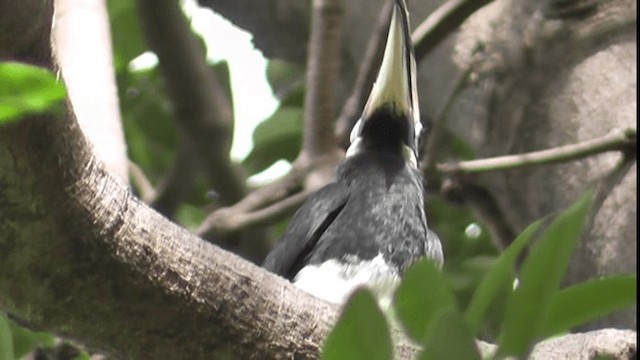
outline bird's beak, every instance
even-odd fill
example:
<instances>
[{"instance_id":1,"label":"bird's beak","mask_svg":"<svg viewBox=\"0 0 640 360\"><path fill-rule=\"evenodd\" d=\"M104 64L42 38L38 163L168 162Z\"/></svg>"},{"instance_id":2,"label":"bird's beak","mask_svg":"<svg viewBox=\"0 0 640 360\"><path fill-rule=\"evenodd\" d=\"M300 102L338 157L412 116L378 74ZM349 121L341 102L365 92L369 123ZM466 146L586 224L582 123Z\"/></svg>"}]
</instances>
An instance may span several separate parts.
<instances>
[{"instance_id":1,"label":"bird's beak","mask_svg":"<svg viewBox=\"0 0 640 360\"><path fill-rule=\"evenodd\" d=\"M388 109L393 116L408 121L408 132L403 140L404 144L413 154L414 160L417 154L417 139L420 133L422 126L420 122L416 85L416 68L409 28L408 14L404 0L396 0L392 14L385 50L379 72L371 93L363 111L362 117L354 127L351 134L352 145L362 133L363 125L375 112L381 109Z\"/></svg>"}]
</instances>

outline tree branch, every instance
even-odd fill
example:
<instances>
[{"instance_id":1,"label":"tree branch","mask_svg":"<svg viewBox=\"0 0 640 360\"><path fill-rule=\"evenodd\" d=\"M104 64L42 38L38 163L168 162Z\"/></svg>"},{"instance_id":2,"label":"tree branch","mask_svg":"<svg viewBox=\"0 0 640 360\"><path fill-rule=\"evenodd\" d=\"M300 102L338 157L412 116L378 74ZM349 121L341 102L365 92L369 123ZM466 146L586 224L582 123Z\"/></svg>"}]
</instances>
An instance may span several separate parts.
<instances>
[{"instance_id":1,"label":"tree branch","mask_svg":"<svg viewBox=\"0 0 640 360\"><path fill-rule=\"evenodd\" d=\"M477 10L494 0L449 0L428 16L415 30L412 35L412 39L414 44L416 60L418 61L426 55L448 35L459 29L459 26L472 14Z\"/></svg>"},{"instance_id":2,"label":"tree branch","mask_svg":"<svg viewBox=\"0 0 640 360\"><path fill-rule=\"evenodd\" d=\"M57 0L53 36L55 54L79 123L85 135L93 146L97 157L106 164L107 168L124 184L129 184L128 169L128 161L115 79L111 41L111 36L105 1Z\"/></svg>"},{"instance_id":3,"label":"tree branch","mask_svg":"<svg viewBox=\"0 0 640 360\"><path fill-rule=\"evenodd\" d=\"M199 174L197 161L194 158L193 154L195 150L190 142L182 135L174 161L171 168L166 172L158 182L156 194L152 201L146 203L150 204L162 214L171 219L174 217L175 213L179 206L188 195L192 188Z\"/></svg>"},{"instance_id":4,"label":"tree branch","mask_svg":"<svg viewBox=\"0 0 640 360\"><path fill-rule=\"evenodd\" d=\"M201 225L197 232L199 234L210 232L217 234L226 234L236 232L241 230L270 224L287 216L292 214L306 199L314 190L304 190L282 199L282 200L260 209L246 212L237 210L232 207L223 209L215 212Z\"/></svg>"},{"instance_id":5,"label":"tree branch","mask_svg":"<svg viewBox=\"0 0 640 360\"><path fill-rule=\"evenodd\" d=\"M236 202L246 195L245 180L239 169L230 161L229 154L233 130L233 114L229 97L213 71L206 62L204 50L193 35L178 2L171 0L138 0L137 4L145 35L152 49L159 57L161 70L168 84L167 88L174 104L179 127L191 141L200 156L200 164L210 180L213 187L220 195L221 203L228 205Z\"/></svg>"},{"instance_id":6,"label":"tree branch","mask_svg":"<svg viewBox=\"0 0 640 360\"><path fill-rule=\"evenodd\" d=\"M478 160L466 161L455 163L441 164L437 166L437 170L442 173L457 173L461 172L470 173L513 169L523 167L557 163L570 161L583 158L604 152L613 151L635 152L637 146L636 129L627 129L624 131L614 131L608 134L598 138L574 144L562 146L546 150L539 151L515 155L510 155Z\"/></svg>"},{"instance_id":7,"label":"tree branch","mask_svg":"<svg viewBox=\"0 0 640 360\"><path fill-rule=\"evenodd\" d=\"M323 156L335 150L337 144L334 134L336 107L336 92L340 67L343 8L343 0L314 0L311 27L311 37L308 50L307 77L307 89L305 95L305 114L302 150L300 156L312 158Z\"/></svg>"},{"instance_id":8,"label":"tree branch","mask_svg":"<svg viewBox=\"0 0 640 360\"><path fill-rule=\"evenodd\" d=\"M149 204L149 203L153 202L157 195L157 191L153 186L151 182L146 176L141 168L137 164L132 161L129 161L129 172L131 176L132 180L132 185L137 191L142 201Z\"/></svg>"}]
</instances>

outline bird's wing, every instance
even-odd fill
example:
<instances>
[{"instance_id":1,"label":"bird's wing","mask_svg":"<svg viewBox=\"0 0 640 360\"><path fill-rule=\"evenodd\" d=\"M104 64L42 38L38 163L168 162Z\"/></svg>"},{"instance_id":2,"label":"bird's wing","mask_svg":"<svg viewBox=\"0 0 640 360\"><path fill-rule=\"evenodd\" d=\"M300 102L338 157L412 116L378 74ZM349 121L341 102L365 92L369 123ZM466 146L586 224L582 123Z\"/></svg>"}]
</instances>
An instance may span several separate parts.
<instances>
[{"instance_id":1,"label":"bird's wing","mask_svg":"<svg viewBox=\"0 0 640 360\"><path fill-rule=\"evenodd\" d=\"M333 183L324 187L312 195L301 207L296 213L275 248L269 253L264 262L263 267L268 270L291 280L300 269L302 263L324 232L344 207L348 199L348 188L340 183Z\"/></svg>"}]
</instances>

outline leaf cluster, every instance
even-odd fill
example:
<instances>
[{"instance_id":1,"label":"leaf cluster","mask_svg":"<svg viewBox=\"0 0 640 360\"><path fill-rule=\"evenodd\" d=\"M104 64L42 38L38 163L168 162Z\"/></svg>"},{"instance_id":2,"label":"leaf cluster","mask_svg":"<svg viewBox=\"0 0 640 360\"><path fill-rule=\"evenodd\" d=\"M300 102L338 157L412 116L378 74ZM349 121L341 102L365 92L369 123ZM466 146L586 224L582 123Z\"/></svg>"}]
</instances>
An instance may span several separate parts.
<instances>
[{"instance_id":1,"label":"leaf cluster","mask_svg":"<svg viewBox=\"0 0 640 360\"><path fill-rule=\"evenodd\" d=\"M498 347L496 353L488 356L495 358L515 357L522 358L529 354L536 343L549 337L567 332L576 326L632 305L636 300L636 275L626 275L597 279L565 288L560 288L571 255L579 238L592 201L592 194L588 192L544 229L542 219L526 228L492 265L475 290L468 305L463 308L457 303L450 280L429 260L416 263L409 268L395 294L389 321L378 306L372 293L366 289L357 290L349 299L338 322L324 344L323 359L392 359L392 328L398 325L416 343L421 345L420 359L479 359L483 357L476 344L476 338L480 335L483 324L491 313L499 318L499 333L496 339ZM515 271L517 258L529 243L532 248L519 271Z\"/></svg>"}]
</instances>

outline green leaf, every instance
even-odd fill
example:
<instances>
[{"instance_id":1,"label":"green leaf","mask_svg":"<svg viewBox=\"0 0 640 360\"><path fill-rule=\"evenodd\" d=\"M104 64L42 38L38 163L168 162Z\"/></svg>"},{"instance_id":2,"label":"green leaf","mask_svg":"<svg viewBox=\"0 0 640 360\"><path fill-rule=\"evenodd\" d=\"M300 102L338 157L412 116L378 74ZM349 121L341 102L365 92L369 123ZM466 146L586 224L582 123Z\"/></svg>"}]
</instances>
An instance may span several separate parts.
<instances>
[{"instance_id":1,"label":"green leaf","mask_svg":"<svg viewBox=\"0 0 640 360\"><path fill-rule=\"evenodd\" d=\"M141 30L136 9L136 2L127 0L109 0L107 5L110 21L110 27L112 32L113 48L118 72L126 68L130 61L143 53L148 49L144 40Z\"/></svg>"},{"instance_id":2,"label":"green leaf","mask_svg":"<svg viewBox=\"0 0 640 360\"><path fill-rule=\"evenodd\" d=\"M350 297L343 310L341 317L325 341L322 351L321 358L327 360L387 360L392 359L393 350L387 322L374 297L369 290L364 288L355 291Z\"/></svg>"},{"instance_id":3,"label":"green leaf","mask_svg":"<svg viewBox=\"0 0 640 360\"><path fill-rule=\"evenodd\" d=\"M177 222L182 225L186 228L190 230L195 231L202 223L206 217L207 213L201 208L185 203L183 203L177 210L175 216Z\"/></svg>"},{"instance_id":4,"label":"green leaf","mask_svg":"<svg viewBox=\"0 0 640 360\"><path fill-rule=\"evenodd\" d=\"M615 311L631 306L636 303L637 278L633 275L627 275L593 280L566 288L556 293L551 297L548 308L538 331L538 338L544 338L568 331L573 327L591 321Z\"/></svg>"},{"instance_id":5,"label":"green leaf","mask_svg":"<svg viewBox=\"0 0 640 360\"><path fill-rule=\"evenodd\" d=\"M449 286L442 273L432 261L428 260L422 260L412 265L406 272L400 285L395 294L394 299L395 312L398 318L400 319L411 338L420 343L424 341L427 334L427 329L430 323L437 312L445 308L455 308L455 300Z\"/></svg>"},{"instance_id":6,"label":"green leaf","mask_svg":"<svg viewBox=\"0 0 640 360\"><path fill-rule=\"evenodd\" d=\"M55 339L53 335L45 332L35 332L19 326L14 323L10 324L13 335L13 341L14 355L16 359L20 359L37 348L53 347L55 344Z\"/></svg>"},{"instance_id":7,"label":"green leaf","mask_svg":"<svg viewBox=\"0 0 640 360\"><path fill-rule=\"evenodd\" d=\"M267 80L273 92L280 98L299 86L304 82L305 76L304 70L301 66L278 59L270 59L267 64L266 75Z\"/></svg>"},{"instance_id":8,"label":"green leaf","mask_svg":"<svg viewBox=\"0 0 640 360\"><path fill-rule=\"evenodd\" d=\"M0 360L10 360L14 358L13 347L13 342L11 329L9 325L8 319L6 318L5 314L0 312Z\"/></svg>"},{"instance_id":9,"label":"green leaf","mask_svg":"<svg viewBox=\"0 0 640 360\"><path fill-rule=\"evenodd\" d=\"M588 192L554 221L540 236L523 265L519 280L521 285L514 291L508 304L501 334L498 339L500 355L524 356L536 341L537 329L552 295L557 291L566 271L570 257L580 235L591 204L592 192Z\"/></svg>"},{"instance_id":10,"label":"green leaf","mask_svg":"<svg viewBox=\"0 0 640 360\"><path fill-rule=\"evenodd\" d=\"M172 165L175 158L178 145L178 137L169 101L165 95L163 83L158 68L131 73L123 72L118 75L118 84L120 101L123 117L123 125L128 147L128 153L131 160L142 168L144 172L153 183Z\"/></svg>"},{"instance_id":11,"label":"green leaf","mask_svg":"<svg viewBox=\"0 0 640 360\"><path fill-rule=\"evenodd\" d=\"M82 352L82 353L73 358L73 360L91 360L91 356L87 353L86 352Z\"/></svg>"},{"instance_id":12,"label":"green leaf","mask_svg":"<svg viewBox=\"0 0 640 360\"><path fill-rule=\"evenodd\" d=\"M498 294L504 293L507 288L509 293L513 286L514 278L514 266L517 259L524 248L530 241L541 225L541 221L536 221L527 227L501 255L486 275L475 292L465 314L467 320L473 334L477 334L487 311Z\"/></svg>"},{"instance_id":13,"label":"green leaf","mask_svg":"<svg viewBox=\"0 0 640 360\"><path fill-rule=\"evenodd\" d=\"M0 125L18 120L22 116L29 114L59 111L63 110L61 102L66 97L66 92L63 84L57 80L55 75L48 70L40 67L14 62L0 63Z\"/></svg>"},{"instance_id":14,"label":"green leaf","mask_svg":"<svg viewBox=\"0 0 640 360\"><path fill-rule=\"evenodd\" d=\"M481 356L477 347L473 336L463 316L455 308L444 308L436 313L428 329L423 351L420 355L420 360L460 359L471 360L480 360Z\"/></svg>"},{"instance_id":15,"label":"green leaf","mask_svg":"<svg viewBox=\"0 0 640 360\"><path fill-rule=\"evenodd\" d=\"M258 125L254 131L253 138L254 145L249 155L244 159L243 164L252 175L264 170L280 159L284 159L292 162L298 154L301 144L304 112L302 108L296 107L280 107L273 115Z\"/></svg>"}]
</instances>

